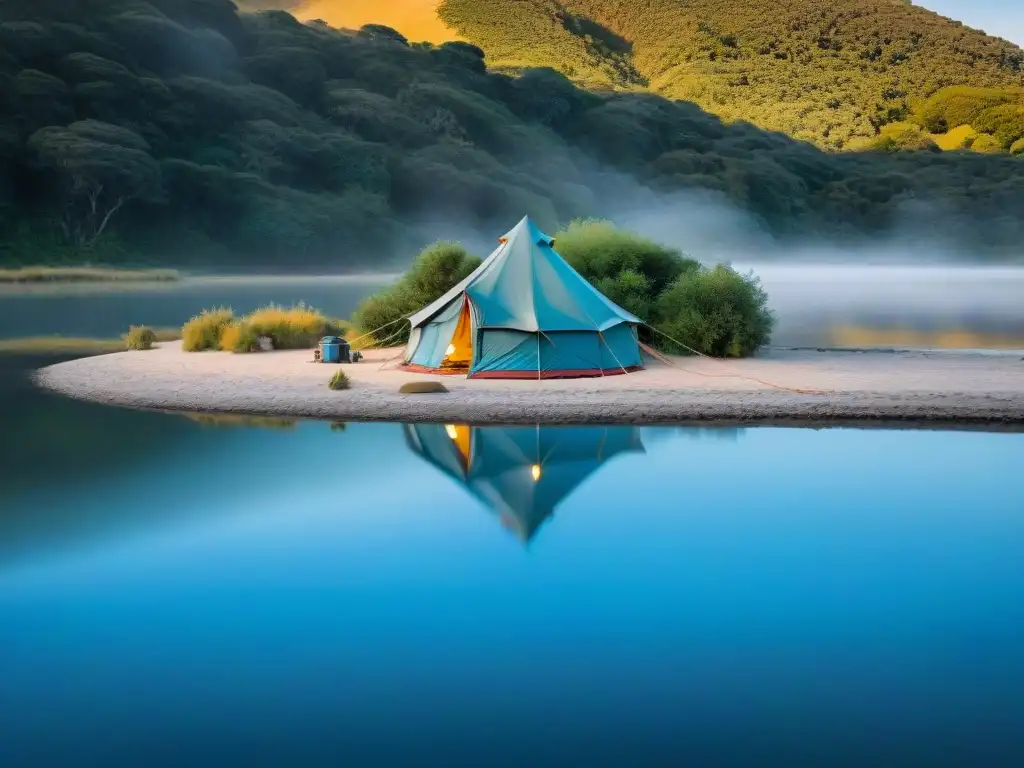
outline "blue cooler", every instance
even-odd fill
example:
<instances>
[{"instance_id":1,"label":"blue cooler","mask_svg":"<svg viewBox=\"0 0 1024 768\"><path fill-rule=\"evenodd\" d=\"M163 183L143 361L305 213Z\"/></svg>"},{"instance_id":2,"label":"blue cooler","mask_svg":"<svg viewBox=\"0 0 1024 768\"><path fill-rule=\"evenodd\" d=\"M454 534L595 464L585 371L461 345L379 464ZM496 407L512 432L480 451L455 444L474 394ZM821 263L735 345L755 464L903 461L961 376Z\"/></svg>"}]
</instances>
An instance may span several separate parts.
<instances>
[{"instance_id":1,"label":"blue cooler","mask_svg":"<svg viewBox=\"0 0 1024 768\"><path fill-rule=\"evenodd\" d=\"M336 336L324 336L320 342L321 362L326 363L341 363L341 345L342 339Z\"/></svg>"}]
</instances>

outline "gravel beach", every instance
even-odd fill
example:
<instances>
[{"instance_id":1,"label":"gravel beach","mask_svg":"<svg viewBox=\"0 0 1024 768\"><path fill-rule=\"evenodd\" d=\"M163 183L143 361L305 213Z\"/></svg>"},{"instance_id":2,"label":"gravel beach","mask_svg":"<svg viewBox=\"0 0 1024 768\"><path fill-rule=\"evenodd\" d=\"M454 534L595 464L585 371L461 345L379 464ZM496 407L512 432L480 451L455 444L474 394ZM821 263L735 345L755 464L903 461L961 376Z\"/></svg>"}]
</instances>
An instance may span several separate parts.
<instances>
[{"instance_id":1,"label":"gravel beach","mask_svg":"<svg viewBox=\"0 0 1024 768\"><path fill-rule=\"evenodd\" d=\"M462 377L414 374L394 369L400 349L372 351L361 363L342 366L353 382L349 391L331 391L326 384L338 366L311 363L311 351L284 351L247 355L183 352L178 341L144 352L125 352L75 360L40 369L36 374L37 385L69 397L135 408L270 415L356 421L367 420L492 424L621 423L641 424L703 422L735 424L955 426L994 429L1024 429L1024 362L1020 355L935 352L855 352L773 351L769 356L739 361L673 357L670 364L649 360L646 371L601 378L534 381L468 380ZM408 395L397 392L403 382L442 380L448 393Z\"/></svg>"}]
</instances>

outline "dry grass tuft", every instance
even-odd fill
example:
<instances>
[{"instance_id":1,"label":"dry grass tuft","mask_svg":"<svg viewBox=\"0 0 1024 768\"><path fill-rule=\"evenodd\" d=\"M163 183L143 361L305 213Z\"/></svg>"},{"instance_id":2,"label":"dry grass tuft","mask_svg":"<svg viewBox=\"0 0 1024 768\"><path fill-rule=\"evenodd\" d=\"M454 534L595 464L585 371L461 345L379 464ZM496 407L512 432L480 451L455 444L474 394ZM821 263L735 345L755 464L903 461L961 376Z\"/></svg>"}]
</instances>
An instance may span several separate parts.
<instances>
[{"instance_id":1,"label":"dry grass tuft","mask_svg":"<svg viewBox=\"0 0 1024 768\"><path fill-rule=\"evenodd\" d=\"M257 351L259 344L259 337L248 323L243 320L232 324L225 327L220 338L220 350L238 353L247 353Z\"/></svg>"},{"instance_id":2,"label":"dry grass tuft","mask_svg":"<svg viewBox=\"0 0 1024 768\"><path fill-rule=\"evenodd\" d=\"M353 332L349 323L327 317L324 313L300 303L292 307L269 305L258 309L238 319L230 308L209 309L194 317L183 328L183 347L187 352L214 349L239 353L254 352L259 348L259 337L270 337L274 349L309 349L315 347L321 338L328 335L351 336Z\"/></svg>"},{"instance_id":3,"label":"dry grass tuft","mask_svg":"<svg viewBox=\"0 0 1024 768\"><path fill-rule=\"evenodd\" d=\"M345 372L339 369L333 375L328 384L329 388L336 391L349 389L351 386L351 381Z\"/></svg>"},{"instance_id":4,"label":"dry grass tuft","mask_svg":"<svg viewBox=\"0 0 1024 768\"><path fill-rule=\"evenodd\" d=\"M183 351L191 352L220 349L221 336L225 329L235 321L234 313L230 308L221 307L205 310L188 321L182 328Z\"/></svg>"},{"instance_id":5,"label":"dry grass tuft","mask_svg":"<svg viewBox=\"0 0 1024 768\"><path fill-rule=\"evenodd\" d=\"M290 308L272 305L258 309L242 318L242 323L255 338L266 336L271 338L275 349L312 349L323 336L330 335L344 336L350 329L347 323L331 319L318 310L300 303Z\"/></svg>"},{"instance_id":6,"label":"dry grass tuft","mask_svg":"<svg viewBox=\"0 0 1024 768\"><path fill-rule=\"evenodd\" d=\"M130 326L129 330L124 337L124 343L127 349L140 351L151 350L156 339L156 334L152 329L147 326Z\"/></svg>"}]
</instances>

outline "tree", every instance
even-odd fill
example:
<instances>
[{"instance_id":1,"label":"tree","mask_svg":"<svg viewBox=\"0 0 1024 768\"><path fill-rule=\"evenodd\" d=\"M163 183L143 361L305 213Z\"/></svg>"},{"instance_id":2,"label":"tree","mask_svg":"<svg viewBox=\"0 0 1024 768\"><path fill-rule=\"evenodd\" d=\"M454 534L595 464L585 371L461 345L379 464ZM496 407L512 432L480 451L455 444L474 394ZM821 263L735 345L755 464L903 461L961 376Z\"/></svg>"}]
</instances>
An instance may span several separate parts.
<instances>
[{"instance_id":1,"label":"tree","mask_svg":"<svg viewBox=\"0 0 1024 768\"><path fill-rule=\"evenodd\" d=\"M387 30L346 31L302 23L284 11L239 14L230 0L3 0L0 8L0 247L21 237L24 255L60 249L62 259L80 258L74 244L114 235L134 262L292 267L393 268L421 243L424 222L451 222L450 232L501 232L527 212L551 233L577 217L614 217L643 193L669 218L684 210L691 195L718 192L773 239L882 236L902 219L902 200L913 198L933 212L924 227L984 259L987 245L1013 250L1024 238L1019 211L1024 165L1006 151L1019 152L1020 77L1010 46L901 9L889 0L837 0L834 25L810 0L794 0L781 12L774 3L731 0L688 0L703 28L673 0L520 0L451 0L447 10L491 9L477 21L506 28L482 49L465 43L407 45ZM971 114L987 126L935 138L917 126L886 127L941 86L957 82L998 89L998 105L987 92L948 99L944 120ZM622 265L600 277L602 288L631 307L648 306L663 282L645 266ZM890 148L966 148L978 138L981 152L832 152L742 121L741 116L840 149L854 136L894 138ZM690 96L727 117L716 117L695 104L654 95L616 66L631 61L663 93ZM299 7L286 0L251 0L245 7ZM572 80L618 84L617 90L581 89ZM493 67L515 48L524 55L502 72ZM14 261L10 247L1 248L0 260ZM889 64L897 51L910 58ZM101 241L87 256L99 259Z\"/></svg>"},{"instance_id":2,"label":"tree","mask_svg":"<svg viewBox=\"0 0 1024 768\"><path fill-rule=\"evenodd\" d=\"M555 249L587 280L604 290L618 281L632 293L642 288L634 276L643 276L644 299L651 300L682 274L697 267L697 262L683 256L681 252L630 232L616 228L610 221L583 220L575 222L555 235Z\"/></svg>"},{"instance_id":3,"label":"tree","mask_svg":"<svg viewBox=\"0 0 1024 768\"><path fill-rule=\"evenodd\" d=\"M438 242L423 250L411 268L398 283L372 296L361 304L355 315L355 322L360 331L367 334L376 332L377 342L390 338L394 344L408 340L409 324L400 321L439 298L475 270L481 264L480 259L469 254L461 244L450 242Z\"/></svg>"},{"instance_id":4,"label":"tree","mask_svg":"<svg viewBox=\"0 0 1024 768\"><path fill-rule=\"evenodd\" d=\"M408 39L396 30L385 25L377 24L368 24L361 27L358 34L372 40L387 41L400 44L404 46L408 46Z\"/></svg>"},{"instance_id":5,"label":"tree","mask_svg":"<svg viewBox=\"0 0 1024 768\"><path fill-rule=\"evenodd\" d=\"M59 215L61 230L68 243L80 248L89 248L103 235L112 219L128 202L137 199L155 199L161 192L160 168L149 152L149 145L134 132L112 125L95 121L81 121L66 127L50 127L39 130L29 139L29 146L35 151L40 166L53 174L62 206Z\"/></svg>"},{"instance_id":6,"label":"tree","mask_svg":"<svg viewBox=\"0 0 1024 768\"><path fill-rule=\"evenodd\" d=\"M775 322L774 316L767 306L768 298L754 275L742 275L722 264L712 268L701 267L681 275L657 300L655 325L662 334L659 345L668 351L686 354L692 350L715 357L747 357L768 342Z\"/></svg>"}]
</instances>

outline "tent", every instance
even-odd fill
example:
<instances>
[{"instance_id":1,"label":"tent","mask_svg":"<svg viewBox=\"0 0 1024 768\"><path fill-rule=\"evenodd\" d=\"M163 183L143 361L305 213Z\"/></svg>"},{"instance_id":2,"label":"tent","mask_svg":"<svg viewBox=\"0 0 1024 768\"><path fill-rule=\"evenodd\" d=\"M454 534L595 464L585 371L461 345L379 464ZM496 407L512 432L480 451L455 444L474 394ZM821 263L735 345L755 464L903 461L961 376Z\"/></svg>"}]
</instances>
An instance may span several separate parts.
<instances>
[{"instance_id":1,"label":"tent","mask_svg":"<svg viewBox=\"0 0 1024 768\"><path fill-rule=\"evenodd\" d=\"M471 378L551 378L613 375L639 369L643 364L636 332L641 321L597 291L554 250L554 241L526 217L499 241L499 246L474 272L447 293L409 318L412 328L402 367L419 372L466 374Z\"/></svg>"},{"instance_id":2,"label":"tent","mask_svg":"<svg viewBox=\"0 0 1024 768\"><path fill-rule=\"evenodd\" d=\"M407 424L404 428L407 443L411 450L466 488L474 497L498 514L503 524L523 542L529 542L559 504L608 459L626 452L645 452L638 429L631 427L566 427L562 426L476 427L463 425Z\"/></svg>"}]
</instances>

